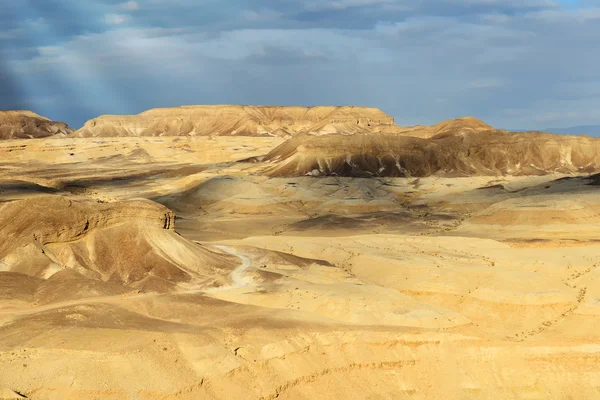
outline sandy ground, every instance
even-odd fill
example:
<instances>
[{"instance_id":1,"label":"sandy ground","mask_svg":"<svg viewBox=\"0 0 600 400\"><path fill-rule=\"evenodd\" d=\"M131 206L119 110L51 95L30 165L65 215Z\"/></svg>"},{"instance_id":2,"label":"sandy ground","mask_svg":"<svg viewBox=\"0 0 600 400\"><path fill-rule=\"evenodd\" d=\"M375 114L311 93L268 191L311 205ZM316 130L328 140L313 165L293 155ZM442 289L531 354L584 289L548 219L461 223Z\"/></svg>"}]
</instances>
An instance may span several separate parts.
<instances>
[{"instance_id":1,"label":"sandy ground","mask_svg":"<svg viewBox=\"0 0 600 400\"><path fill-rule=\"evenodd\" d=\"M267 178L256 160L283 141L277 138L158 138L52 139L0 142L0 221L0 305L0 398L65 399L558 399L600 398L600 333L600 200L597 187L584 177L569 176L390 179L314 178ZM174 227L160 206L139 213L135 199L148 199L175 212Z\"/></svg>"}]
</instances>

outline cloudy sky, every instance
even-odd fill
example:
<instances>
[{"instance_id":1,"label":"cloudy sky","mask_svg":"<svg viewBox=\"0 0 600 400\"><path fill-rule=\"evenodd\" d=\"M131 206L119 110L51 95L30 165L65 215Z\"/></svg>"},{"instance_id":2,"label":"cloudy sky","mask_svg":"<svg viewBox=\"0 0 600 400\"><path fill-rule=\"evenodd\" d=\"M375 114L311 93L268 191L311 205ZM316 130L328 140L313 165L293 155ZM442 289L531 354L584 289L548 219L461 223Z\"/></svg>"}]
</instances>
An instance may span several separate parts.
<instances>
[{"instance_id":1,"label":"cloudy sky","mask_svg":"<svg viewBox=\"0 0 600 400\"><path fill-rule=\"evenodd\" d=\"M197 104L360 105L378 107L395 117L400 125L428 124L459 116L474 115L495 126L510 129L533 129L600 123L600 0L180 0L0 0L0 109L30 109L78 128L86 120L102 114L131 114L155 107Z\"/></svg>"}]
</instances>

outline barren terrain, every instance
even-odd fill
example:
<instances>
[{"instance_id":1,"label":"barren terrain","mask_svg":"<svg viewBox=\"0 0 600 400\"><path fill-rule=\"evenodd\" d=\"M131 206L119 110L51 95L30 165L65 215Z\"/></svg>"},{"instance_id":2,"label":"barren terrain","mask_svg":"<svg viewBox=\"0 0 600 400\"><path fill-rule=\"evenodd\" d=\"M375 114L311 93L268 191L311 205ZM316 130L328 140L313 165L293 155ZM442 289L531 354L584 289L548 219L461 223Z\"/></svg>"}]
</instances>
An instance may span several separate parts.
<instances>
[{"instance_id":1,"label":"barren terrain","mask_svg":"<svg viewBox=\"0 0 600 400\"><path fill-rule=\"evenodd\" d=\"M0 141L0 398L67 399L497 399L600 398L600 332L600 246L599 145L591 139L531 134L516 142L476 124L450 139L460 157L419 144L443 171L474 163L455 174L425 173L417 168L398 176L335 173L324 168L315 176L304 175L315 167L283 169L289 157L343 159L356 150L355 142L393 141L396 147L376 145L400 154L408 144L431 139L389 138L390 133L322 136L289 140L276 136L204 136L66 137ZM368 163L347 164L364 172ZM370 148L360 154L380 155Z\"/></svg>"},{"instance_id":2,"label":"barren terrain","mask_svg":"<svg viewBox=\"0 0 600 400\"><path fill-rule=\"evenodd\" d=\"M43 117L30 111L6 111L0 110L0 140L11 139L41 138L50 137L56 135L64 136L72 132L66 123L52 121L45 117Z\"/></svg>"},{"instance_id":3,"label":"barren terrain","mask_svg":"<svg viewBox=\"0 0 600 400\"><path fill-rule=\"evenodd\" d=\"M378 109L352 106L338 107L326 106L306 107L258 106L214 105L210 106L185 106L172 108L152 109L136 115L106 115L90 120L79 130L73 133L73 137L119 137L142 136L266 136L289 137L299 134L311 134L315 135L334 133L352 134L362 132L395 132L403 130L394 124L394 119Z\"/></svg>"}]
</instances>

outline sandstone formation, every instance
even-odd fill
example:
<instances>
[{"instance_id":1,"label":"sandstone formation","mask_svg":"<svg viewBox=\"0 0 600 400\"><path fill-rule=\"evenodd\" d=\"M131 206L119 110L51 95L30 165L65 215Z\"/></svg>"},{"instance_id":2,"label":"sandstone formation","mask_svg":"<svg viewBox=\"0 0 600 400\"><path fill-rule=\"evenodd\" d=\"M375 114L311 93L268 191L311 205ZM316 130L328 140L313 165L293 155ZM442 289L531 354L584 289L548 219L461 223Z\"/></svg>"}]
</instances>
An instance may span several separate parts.
<instances>
[{"instance_id":1,"label":"sandstone formation","mask_svg":"<svg viewBox=\"0 0 600 400\"><path fill-rule=\"evenodd\" d=\"M401 127L398 131L399 134L409 136L428 138L442 134L451 134L455 135L468 133L492 131L493 127L474 117L463 117L444 121L437 124L430 126L419 125L410 127Z\"/></svg>"},{"instance_id":2,"label":"sandstone formation","mask_svg":"<svg viewBox=\"0 0 600 400\"><path fill-rule=\"evenodd\" d=\"M40 279L49 279L55 276L78 276L89 280L121 285L121 291L127 287L162 291L174 289L177 283L209 279L216 264L221 268L228 266L227 257L212 254L201 247L186 240L174 233L174 214L166 208L147 200L107 203L82 199L75 197L43 196L6 203L0 207L0 234L4 238L0 243L0 264L3 270Z\"/></svg>"},{"instance_id":3,"label":"sandstone formation","mask_svg":"<svg viewBox=\"0 0 600 400\"><path fill-rule=\"evenodd\" d=\"M413 130L431 138L410 137L394 132L356 132L352 136L299 134L286 143L281 136L197 136L60 138L0 141L0 398L79 399L278 399L393 399L525 399L600 398L600 332L600 205L597 142L590 138L498 132L473 119L465 118ZM387 171L406 177L378 177Z\"/></svg>"},{"instance_id":4,"label":"sandstone formation","mask_svg":"<svg viewBox=\"0 0 600 400\"><path fill-rule=\"evenodd\" d=\"M332 135L318 137L300 136L290 139L269 153L263 160L274 164L265 170L270 176L329 175L347 176L422 177L433 175L448 176L499 175L540 175L554 173L590 173L600 171L600 139L585 137L555 135L537 132L518 133L494 130L454 132L451 125L446 129L442 128L437 135L429 139L425 139L392 134L363 134L350 136Z\"/></svg>"},{"instance_id":5,"label":"sandstone formation","mask_svg":"<svg viewBox=\"0 0 600 400\"><path fill-rule=\"evenodd\" d=\"M72 132L66 123L52 121L46 118L29 111L0 111L0 140L11 139L43 138L61 134L66 135Z\"/></svg>"},{"instance_id":6,"label":"sandstone formation","mask_svg":"<svg viewBox=\"0 0 600 400\"><path fill-rule=\"evenodd\" d=\"M256 136L293 136L300 133L314 134L337 133L350 134L363 132L398 131L393 118L378 109L348 106L342 107L327 106L309 107L249 106L224 105L207 106L188 106L169 108L152 109L137 115L108 115L99 117L86 122L84 126L72 135L76 137L179 136L211 135Z\"/></svg>"}]
</instances>

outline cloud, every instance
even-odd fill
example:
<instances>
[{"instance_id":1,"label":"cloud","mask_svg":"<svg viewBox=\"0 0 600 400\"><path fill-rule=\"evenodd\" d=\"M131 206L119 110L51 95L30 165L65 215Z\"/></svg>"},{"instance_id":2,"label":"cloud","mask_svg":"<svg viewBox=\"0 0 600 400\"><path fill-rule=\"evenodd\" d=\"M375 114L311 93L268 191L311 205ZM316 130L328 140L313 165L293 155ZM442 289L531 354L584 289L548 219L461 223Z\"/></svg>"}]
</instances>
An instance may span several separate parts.
<instances>
[{"instance_id":1,"label":"cloud","mask_svg":"<svg viewBox=\"0 0 600 400\"><path fill-rule=\"evenodd\" d=\"M128 2L121 3L119 6L120 9L127 11L136 11L140 9L140 6L138 2L136 1L126 1Z\"/></svg>"},{"instance_id":2,"label":"cloud","mask_svg":"<svg viewBox=\"0 0 600 400\"><path fill-rule=\"evenodd\" d=\"M597 22L600 18L600 8L586 8L584 9L578 9L565 11L556 9L538 11L529 13L525 16L529 19L550 23L576 23Z\"/></svg>"},{"instance_id":3,"label":"cloud","mask_svg":"<svg viewBox=\"0 0 600 400\"><path fill-rule=\"evenodd\" d=\"M314 0L305 2L305 8L312 11L333 9L334 10L342 10L350 8L365 7L370 7L384 5L394 4L396 2L393 0L341 0L319 1Z\"/></svg>"},{"instance_id":4,"label":"cloud","mask_svg":"<svg viewBox=\"0 0 600 400\"><path fill-rule=\"evenodd\" d=\"M111 25L120 25L125 23L129 21L130 17L128 15L122 14L106 14L104 18L105 23Z\"/></svg>"},{"instance_id":5,"label":"cloud","mask_svg":"<svg viewBox=\"0 0 600 400\"><path fill-rule=\"evenodd\" d=\"M268 9L257 10L246 10L242 13L244 18L249 21L256 22L264 22L279 19L283 17L283 13Z\"/></svg>"},{"instance_id":6,"label":"cloud","mask_svg":"<svg viewBox=\"0 0 600 400\"><path fill-rule=\"evenodd\" d=\"M264 0L223 0L198 4L197 0L138 0L135 6L116 0L83 3L72 0L47 0L35 8L0 9L0 78L9 90L0 96L0 104L34 108L41 113L77 126L87 119L106 113L136 113L151 107L209 103L274 104L351 104L380 107L405 125L427 124L462 115L475 115L498 127L539 129L539 124L561 126L599 123L600 85L595 66L600 63L600 54L594 51L600 31L595 7L572 5L567 8L554 1L518 0L338 0L332 1ZM26 21L40 28L27 28Z\"/></svg>"}]
</instances>

